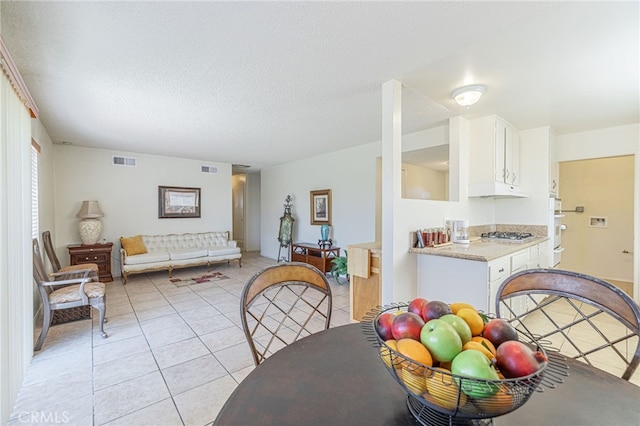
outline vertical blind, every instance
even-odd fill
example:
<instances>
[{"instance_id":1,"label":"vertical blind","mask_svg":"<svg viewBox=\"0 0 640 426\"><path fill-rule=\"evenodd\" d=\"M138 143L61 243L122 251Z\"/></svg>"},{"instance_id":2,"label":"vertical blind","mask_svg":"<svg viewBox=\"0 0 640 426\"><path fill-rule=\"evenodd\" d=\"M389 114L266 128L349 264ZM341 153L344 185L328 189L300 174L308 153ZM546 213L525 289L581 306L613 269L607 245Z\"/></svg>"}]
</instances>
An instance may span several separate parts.
<instances>
[{"instance_id":1,"label":"vertical blind","mask_svg":"<svg viewBox=\"0 0 640 426\"><path fill-rule=\"evenodd\" d=\"M38 238L39 234L39 214L38 191L38 155L40 151L38 144L32 140L31 149L31 218L32 238Z\"/></svg>"}]
</instances>

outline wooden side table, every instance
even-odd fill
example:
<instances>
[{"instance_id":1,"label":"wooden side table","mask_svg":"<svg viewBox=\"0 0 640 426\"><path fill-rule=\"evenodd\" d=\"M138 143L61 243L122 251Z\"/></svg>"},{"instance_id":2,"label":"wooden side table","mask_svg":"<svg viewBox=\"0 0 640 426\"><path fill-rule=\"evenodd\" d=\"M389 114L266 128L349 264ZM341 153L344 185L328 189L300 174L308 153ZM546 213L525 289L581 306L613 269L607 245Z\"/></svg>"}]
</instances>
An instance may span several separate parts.
<instances>
[{"instance_id":1,"label":"wooden side table","mask_svg":"<svg viewBox=\"0 0 640 426\"><path fill-rule=\"evenodd\" d=\"M99 271L99 278L101 282L109 282L113 281L111 270L111 254L113 243L109 242L104 244L85 245L81 244L67 245L70 258L70 265L75 265L87 263L94 263L98 265Z\"/></svg>"},{"instance_id":2,"label":"wooden side table","mask_svg":"<svg viewBox=\"0 0 640 426\"><path fill-rule=\"evenodd\" d=\"M302 243L291 243L291 261L303 262L314 266L324 273L330 272L333 266L332 259L340 256L340 247L328 247L324 248L312 243L300 242Z\"/></svg>"}]
</instances>

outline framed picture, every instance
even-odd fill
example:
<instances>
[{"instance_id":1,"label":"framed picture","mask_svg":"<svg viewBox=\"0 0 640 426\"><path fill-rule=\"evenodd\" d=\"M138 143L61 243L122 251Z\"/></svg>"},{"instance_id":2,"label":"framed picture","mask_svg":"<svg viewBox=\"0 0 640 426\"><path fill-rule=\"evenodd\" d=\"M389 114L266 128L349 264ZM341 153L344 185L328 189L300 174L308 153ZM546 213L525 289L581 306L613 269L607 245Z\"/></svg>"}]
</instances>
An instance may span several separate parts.
<instances>
[{"instance_id":1,"label":"framed picture","mask_svg":"<svg viewBox=\"0 0 640 426\"><path fill-rule=\"evenodd\" d=\"M331 225L331 190L329 189L323 190L311 191L310 196L311 225L320 225L324 224Z\"/></svg>"},{"instance_id":2,"label":"framed picture","mask_svg":"<svg viewBox=\"0 0 640 426\"><path fill-rule=\"evenodd\" d=\"M158 218L201 218L201 211L200 188L171 187L163 186L158 186Z\"/></svg>"}]
</instances>

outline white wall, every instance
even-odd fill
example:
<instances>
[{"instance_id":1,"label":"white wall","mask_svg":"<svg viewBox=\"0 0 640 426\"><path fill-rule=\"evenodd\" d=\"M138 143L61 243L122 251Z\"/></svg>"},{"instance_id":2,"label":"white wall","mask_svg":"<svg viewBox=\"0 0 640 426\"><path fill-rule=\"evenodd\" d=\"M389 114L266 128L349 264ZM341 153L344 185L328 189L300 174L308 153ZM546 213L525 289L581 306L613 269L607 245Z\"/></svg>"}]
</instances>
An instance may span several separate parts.
<instances>
[{"instance_id":1,"label":"white wall","mask_svg":"<svg viewBox=\"0 0 640 426\"><path fill-rule=\"evenodd\" d=\"M634 187L634 266L634 298L640 302L640 181L640 124L634 124L557 136L557 146L558 162L626 155L635 155ZM562 194L562 187L559 192Z\"/></svg>"},{"instance_id":2,"label":"white wall","mask_svg":"<svg viewBox=\"0 0 640 426\"><path fill-rule=\"evenodd\" d=\"M101 220L103 224L102 236L115 244L112 254L112 271L115 277L120 275L119 254L119 237L141 234L159 234L232 230L232 199L231 164L199 160L184 159L134 153L60 145L55 145L55 231L53 235L58 256L62 264L69 263L66 245L80 242L77 227L78 220L75 216L84 200L98 200L105 215ZM201 188L201 218L158 219L158 186L195 187ZM111 164L113 155L137 157L137 167L116 166ZM218 168L218 174L201 173L202 164L212 165Z\"/></svg>"},{"instance_id":3,"label":"white wall","mask_svg":"<svg viewBox=\"0 0 640 426\"><path fill-rule=\"evenodd\" d=\"M292 215L295 220L293 230L293 241L298 242L316 242L320 237L320 225L310 225L310 191L326 189L330 189L332 194L332 221L330 235L336 245L343 248L350 244L375 241L375 199L376 157L380 155L380 143L373 143L263 169L261 173L261 255L274 259L278 256L279 244L278 240L279 220L285 210L283 206L286 195L291 195L293 199Z\"/></svg>"}]
</instances>

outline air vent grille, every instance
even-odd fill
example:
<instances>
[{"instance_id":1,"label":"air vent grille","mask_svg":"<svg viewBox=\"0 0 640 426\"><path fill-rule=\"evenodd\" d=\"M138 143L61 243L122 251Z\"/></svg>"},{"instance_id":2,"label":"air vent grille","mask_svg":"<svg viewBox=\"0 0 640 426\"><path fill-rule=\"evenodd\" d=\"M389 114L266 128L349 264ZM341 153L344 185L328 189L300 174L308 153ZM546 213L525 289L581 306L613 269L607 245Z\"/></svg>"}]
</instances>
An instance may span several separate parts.
<instances>
[{"instance_id":1,"label":"air vent grille","mask_svg":"<svg viewBox=\"0 0 640 426\"><path fill-rule=\"evenodd\" d=\"M217 167L208 165L202 165L201 167L201 171L204 173L212 173L214 174L218 172Z\"/></svg>"},{"instance_id":2,"label":"air vent grille","mask_svg":"<svg viewBox=\"0 0 640 426\"><path fill-rule=\"evenodd\" d=\"M114 156L113 157L113 164L116 165L121 166L136 167L137 165L137 159L132 157Z\"/></svg>"}]
</instances>

